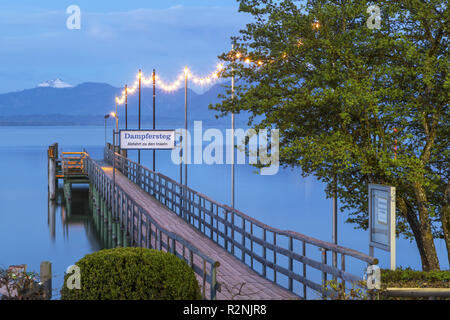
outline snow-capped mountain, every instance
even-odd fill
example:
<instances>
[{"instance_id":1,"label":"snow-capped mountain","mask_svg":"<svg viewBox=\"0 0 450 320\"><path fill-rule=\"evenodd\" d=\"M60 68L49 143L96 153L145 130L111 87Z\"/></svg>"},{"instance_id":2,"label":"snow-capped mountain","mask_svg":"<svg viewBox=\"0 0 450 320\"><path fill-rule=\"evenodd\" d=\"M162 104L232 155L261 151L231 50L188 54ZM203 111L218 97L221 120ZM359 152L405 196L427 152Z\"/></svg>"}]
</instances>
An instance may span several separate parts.
<instances>
[{"instance_id":1,"label":"snow-capped mountain","mask_svg":"<svg viewBox=\"0 0 450 320\"><path fill-rule=\"evenodd\" d=\"M63 81L59 78L58 78L54 80L49 80L39 84L38 87L45 87L60 88L64 88L73 87L73 86Z\"/></svg>"}]
</instances>

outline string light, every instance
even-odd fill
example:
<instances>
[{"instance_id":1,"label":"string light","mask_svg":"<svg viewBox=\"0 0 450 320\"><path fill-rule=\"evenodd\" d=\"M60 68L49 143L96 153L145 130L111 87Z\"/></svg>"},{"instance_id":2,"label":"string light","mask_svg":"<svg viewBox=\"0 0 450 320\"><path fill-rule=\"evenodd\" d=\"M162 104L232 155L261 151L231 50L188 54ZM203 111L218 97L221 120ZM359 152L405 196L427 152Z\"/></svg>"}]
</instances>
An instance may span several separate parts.
<instances>
[{"instance_id":1,"label":"string light","mask_svg":"<svg viewBox=\"0 0 450 320\"><path fill-rule=\"evenodd\" d=\"M194 74L186 66L173 83L167 83L162 80L158 75L155 76L155 80L158 87L167 92L172 92L178 90L182 86L185 76L188 76L194 83L202 85L210 84L219 79L221 73L224 68L224 64L220 63L216 65L216 70L210 74L204 77L200 77ZM139 82L136 80L133 85L127 88L127 92L122 91L122 97L116 97L117 104L123 104L125 101L125 94L131 95L135 93L138 87ZM142 85L147 86L153 84L153 79L152 75L145 77L141 72L137 74L137 79L141 78Z\"/></svg>"},{"instance_id":2,"label":"string light","mask_svg":"<svg viewBox=\"0 0 450 320\"><path fill-rule=\"evenodd\" d=\"M125 101L125 97L123 94L121 98L118 98L116 95L116 103L119 105L123 104Z\"/></svg>"},{"instance_id":3,"label":"string light","mask_svg":"<svg viewBox=\"0 0 450 320\"><path fill-rule=\"evenodd\" d=\"M224 64L218 63L215 71L204 77L200 77L192 73L187 66L184 69L172 83L167 83L162 80L157 74L155 77L155 81L158 87L167 92L172 92L178 90L182 85L184 79L187 75L195 84L203 85L207 84L208 85L220 78L220 75L224 68ZM126 95L131 95L135 93L139 85L139 79L141 80L141 84L145 86L151 85L153 82L153 76L145 77L140 70L135 81L132 86L128 86L126 91L122 91L121 97L116 97L116 101L118 105L124 104ZM236 52L235 57L237 60L243 58L243 54L240 52ZM249 57L245 57L247 58L243 59L246 64L252 63L252 61ZM261 67L264 64L262 60L259 60L254 63ZM283 53L283 58L287 57L286 53ZM300 39L298 44L302 44ZM315 24L318 25L318 22ZM233 57L233 54L230 55Z\"/></svg>"},{"instance_id":4,"label":"string light","mask_svg":"<svg viewBox=\"0 0 450 320\"><path fill-rule=\"evenodd\" d=\"M221 71L224 69L224 65L220 63L216 66L216 70L210 74L204 77L199 77L191 73L187 65L184 69L178 76L176 80L171 83L166 83L157 75L155 76L155 80L158 87L165 91L170 92L177 90L181 87L184 77L188 76L194 83L202 85L209 84L219 79ZM125 101L125 95L135 93L138 87L139 82L136 79L132 86L127 87L126 91L124 90L121 97L116 97L116 102L122 105ZM229 57L242 60L247 64L253 63L249 57L243 58L243 54L238 51L234 54L233 50L229 52ZM140 70L136 78L141 80L143 86L152 84L153 79L152 75L147 78L143 76ZM319 21L317 20L312 23L312 29L319 29L321 25ZM297 46L299 47L304 44L300 38L297 42ZM264 61L259 60L255 62L258 66L262 66ZM282 52L282 59L287 59L287 52ZM268 62L274 62L272 59Z\"/></svg>"}]
</instances>

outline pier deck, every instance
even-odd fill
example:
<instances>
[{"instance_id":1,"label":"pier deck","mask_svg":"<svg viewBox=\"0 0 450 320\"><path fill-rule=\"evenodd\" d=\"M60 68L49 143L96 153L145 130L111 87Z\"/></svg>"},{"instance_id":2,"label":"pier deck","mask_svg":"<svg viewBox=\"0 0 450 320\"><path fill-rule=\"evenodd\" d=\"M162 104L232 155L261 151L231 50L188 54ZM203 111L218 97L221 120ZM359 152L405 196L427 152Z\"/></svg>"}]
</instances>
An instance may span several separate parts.
<instances>
[{"instance_id":1,"label":"pier deck","mask_svg":"<svg viewBox=\"0 0 450 320\"><path fill-rule=\"evenodd\" d=\"M359 284L362 279L361 275L346 271L347 258L364 265L378 264L378 260L361 252L317 239L293 231L276 229L224 204L218 202L158 172L154 172L122 155L113 152L111 146L107 145L103 160L93 160L85 150L77 155L66 154L61 160L57 158L56 145L49 147L49 199L55 194L57 163L61 162L63 170L66 199L70 200L71 183L90 183L89 203L96 226L111 248L118 246L137 246L170 252L187 263L193 270L201 288L202 297L206 299L252 299L256 300L283 299L307 299L309 289L325 298L334 294L324 287L330 276L346 288ZM81 181L69 174L74 170L83 175ZM114 175L112 167L113 162L117 168Z\"/></svg>"},{"instance_id":2,"label":"pier deck","mask_svg":"<svg viewBox=\"0 0 450 320\"><path fill-rule=\"evenodd\" d=\"M164 225L167 230L177 234L189 242L216 261L221 262L217 272L217 281L222 284L221 292L217 292L217 299L254 299L258 300L275 299L300 299L300 297L262 277L221 247L205 236L166 207L153 197L147 193L117 170L116 171L115 180L117 185L121 187L133 200L148 211L154 220L156 220L160 225ZM106 174L112 179L112 168L109 164L99 163Z\"/></svg>"}]
</instances>

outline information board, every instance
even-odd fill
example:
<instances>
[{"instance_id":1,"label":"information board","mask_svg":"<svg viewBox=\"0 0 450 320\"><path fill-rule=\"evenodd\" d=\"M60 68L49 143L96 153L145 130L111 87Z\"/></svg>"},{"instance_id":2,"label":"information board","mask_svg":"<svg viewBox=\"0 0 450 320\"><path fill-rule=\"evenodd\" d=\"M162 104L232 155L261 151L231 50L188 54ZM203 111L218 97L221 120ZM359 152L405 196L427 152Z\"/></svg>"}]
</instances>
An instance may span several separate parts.
<instances>
[{"instance_id":1,"label":"information board","mask_svg":"<svg viewBox=\"0 0 450 320\"><path fill-rule=\"evenodd\" d=\"M163 150L174 149L175 145L175 130L120 130L120 148L128 150L146 150L144 149L152 150L156 149L159 150Z\"/></svg>"},{"instance_id":2,"label":"information board","mask_svg":"<svg viewBox=\"0 0 450 320\"><path fill-rule=\"evenodd\" d=\"M395 230L396 226L395 221L395 187L372 184L370 184L368 196L369 204L369 232L370 236L369 243L369 247L376 247L390 252L395 255Z\"/></svg>"}]
</instances>

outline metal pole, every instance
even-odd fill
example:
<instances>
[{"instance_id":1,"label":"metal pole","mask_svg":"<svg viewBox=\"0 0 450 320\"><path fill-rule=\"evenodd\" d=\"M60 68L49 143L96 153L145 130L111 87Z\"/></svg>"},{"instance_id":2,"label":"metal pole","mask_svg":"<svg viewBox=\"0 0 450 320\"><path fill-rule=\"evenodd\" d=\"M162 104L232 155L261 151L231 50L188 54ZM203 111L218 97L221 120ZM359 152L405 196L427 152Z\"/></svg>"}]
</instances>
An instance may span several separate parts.
<instances>
[{"instance_id":1,"label":"metal pole","mask_svg":"<svg viewBox=\"0 0 450 320\"><path fill-rule=\"evenodd\" d=\"M183 160L182 162L183 158L183 149L182 145L183 141L183 137L180 133L180 185L184 184L183 183L182 174ZM181 129L180 132L181 134Z\"/></svg>"},{"instance_id":2,"label":"metal pole","mask_svg":"<svg viewBox=\"0 0 450 320\"><path fill-rule=\"evenodd\" d=\"M231 115L231 138L232 142L231 149L231 155L232 159L231 168L231 207L234 208L235 206L235 164L234 143L234 138L235 120L235 116L233 112ZM234 99L234 69L232 68L231 90L231 96L232 102Z\"/></svg>"},{"instance_id":3,"label":"metal pole","mask_svg":"<svg viewBox=\"0 0 450 320\"><path fill-rule=\"evenodd\" d=\"M118 109L117 98L116 100L115 109L115 113L116 117L115 115L116 121L116 132L118 132Z\"/></svg>"},{"instance_id":4,"label":"metal pole","mask_svg":"<svg viewBox=\"0 0 450 320\"><path fill-rule=\"evenodd\" d=\"M115 110L115 114L116 126L116 130L114 135L117 134L118 134L118 105L117 100L116 98ZM116 152L116 147L117 146L113 145L114 149L114 152ZM119 142L117 139L117 143ZM117 148L118 150L118 145Z\"/></svg>"},{"instance_id":5,"label":"metal pole","mask_svg":"<svg viewBox=\"0 0 450 320\"><path fill-rule=\"evenodd\" d=\"M180 130L180 191L181 195L180 200L180 214L182 218L184 218L183 205L184 188L183 187L183 149L182 145L183 141L183 137L181 134L181 128Z\"/></svg>"},{"instance_id":6,"label":"metal pole","mask_svg":"<svg viewBox=\"0 0 450 320\"><path fill-rule=\"evenodd\" d=\"M333 190L333 213L332 222L333 226L331 227L333 228L332 233L332 239L333 243L337 245L338 241L337 240L337 213L338 209L337 196L337 174L334 175ZM337 252L333 251L332 252L332 263L333 267L337 267Z\"/></svg>"},{"instance_id":7,"label":"metal pole","mask_svg":"<svg viewBox=\"0 0 450 320\"><path fill-rule=\"evenodd\" d=\"M105 147L106 149L107 137L107 119L105 116Z\"/></svg>"},{"instance_id":8,"label":"metal pole","mask_svg":"<svg viewBox=\"0 0 450 320\"><path fill-rule=\"evenodd\" d=\"M125 86L125 127L126 131L128 129L127 122L127 83Z\"/></svg>"},{"instance_id":9,"label":"metal pole","mask_svg":"<svg viewBox=\"0 0 450 320\"><path fill-rule=\"evenodd\" d=\"M154 68L153 71L153 130L155 130L155 116L156 118L155 112L156 94L156 73ZM155 148L153 151L153 170L155 173Z\"/></svg>"},{"instance_id":10,"label":"metal pole","mask_svg":"<svg viewBox=\"0 0 450 320\"><path fill-rule=\"evenodd\" d=\"M139 104L138 121L138 128L140 131L141 127L141 69L139 69ZM140 164L140 150L138 150L138 164Z\"/></svg>"},{"instance_id":11,"label":"metal pole","mask_svg":"<svg viewBox=\"0 0 450 320\"><path fill-rule=\"evenodd\" d=\"M119 135L118 127L119 121L117 114L116 112L116 133L118 137ZM117 148L119 155L120 153L119 138L118 140L117 138Z\"/></svg>"},{"instance_id":12,"label":"metal pole","mask_svg":"<svg viewBox=\"0 0 450 320\"><path fill-rule=\"evenodd\" d=\"M116 133L113 129L113 204L112 215L115 216L115 133ZM117 118L117 113L116 115L116 120Z\"/></svg>"},{"instance_id":13,"label":"metal pole","mask_svg":"<svg viewBox=\"0 0 450 320\"><path fill-rule=\"evenodd\" d=\"M187 148L187 131L188 127L187 114L187 105L188 107L187 101L188 96L187 98L188 91L187 93L188 85L188 72L186 68L185 73L185 138L184 136L185 144L185 149L183 153L184 153L185 157L185 179L184 183L187 187L188 180L187 164L187 157L188 153Z\"/></svg>"}]
</instances>

